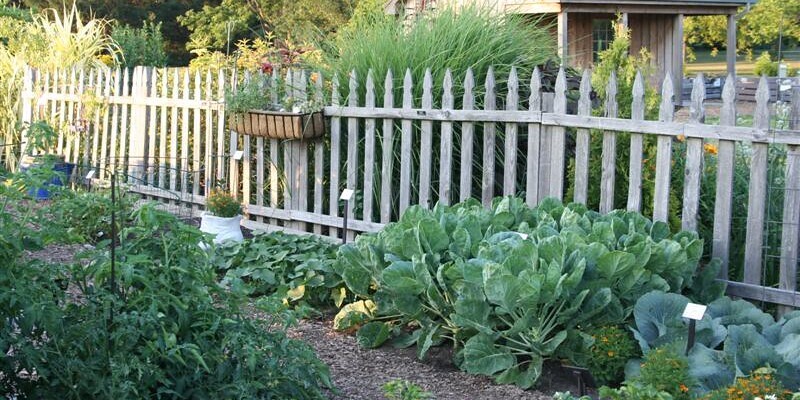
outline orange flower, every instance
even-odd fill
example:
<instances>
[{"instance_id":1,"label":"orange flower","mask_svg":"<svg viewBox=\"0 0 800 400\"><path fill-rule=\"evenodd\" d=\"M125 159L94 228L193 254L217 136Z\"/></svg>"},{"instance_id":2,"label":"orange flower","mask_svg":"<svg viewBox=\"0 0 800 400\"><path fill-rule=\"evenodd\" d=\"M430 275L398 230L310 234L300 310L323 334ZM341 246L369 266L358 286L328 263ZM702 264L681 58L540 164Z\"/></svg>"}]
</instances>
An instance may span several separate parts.
<instances>
[{"instance_id":1,"label":"orange flower","mask_svg":"<svg viewBox=\"0 0 800 400\"><path fill-rule=\"evenodd\" d=\"M685 135L681 134L680 133L677 137L677 140L681 142L684 142L686 138L685 139Z\"/></svg>"},{"instance_id":2,"label":"orange flower","mask_svg":"<svg viewBox=\"0 0 800 400\"><path fill-rule=\"evenodd\" d=\"M615 354L615 352L613 351L608 351L607 354L609 357L613 357Z\"/></svg>"},{"instance_id":3,"label":"orange flower","mask_svg":"<svg viewBox=\"0 0 800 400\"><path fill-rule=\"evenodd\" d=\"M686 385L682 384L680 384L679 387L681 392L687 393L689 390L689 389Z\"/></svg>"},{"instance_id":4,"label":"orange flower","mask_svg":"<svg viewBox=\"0 0 800 400\"><path fill-rule=\"evenodd\" d=\"M706 153L714 155L717 155L718 153L718 147L712 144L708 143L704 145L704 149Z\"/></svg>"}]
</instances>

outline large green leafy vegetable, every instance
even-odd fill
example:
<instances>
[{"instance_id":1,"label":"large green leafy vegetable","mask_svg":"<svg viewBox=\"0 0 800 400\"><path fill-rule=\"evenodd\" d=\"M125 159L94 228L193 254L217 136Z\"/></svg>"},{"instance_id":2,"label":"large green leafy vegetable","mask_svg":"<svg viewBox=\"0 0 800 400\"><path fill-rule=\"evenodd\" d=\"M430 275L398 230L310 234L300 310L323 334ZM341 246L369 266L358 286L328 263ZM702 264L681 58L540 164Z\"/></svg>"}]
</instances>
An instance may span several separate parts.
<instances>
[{"instance_id":1,"label":"large green leafy vegetable","mask_svg":"<svg viewBox=\"0 0 800 400\"><path fill-rule=\"evenodd\" d=\"M590 326L623 322L631 315L636 300L645 293L655 290L679 292L690 287L702 252L702 243L694 233L682 232L672 236L664 223L651 222L637 213L619 211L601 215L576 204L565 205L550 198L531 209L518 197L497 198L489 210L473 199L450 207L439 205L430 210L415 206L408 209L399 221L372 235L362 235L353 243L340 248L334 268L342 277L349 290L361 298L374 301L376 309L370 318L387 326L366 325L358 340L375 347L391 336L398 345L416 345L421 358L430 347L448 341L457 349L456 362L468 372L493 376L497 381L530 387L538 380L543 360L553 357L578 358L581 349L591 344L591 338L581 332ZM362 320L367 313L361 312L357 318L345 318L353 310L342 310L339 320Z\"/></svg>"}]
</instances>

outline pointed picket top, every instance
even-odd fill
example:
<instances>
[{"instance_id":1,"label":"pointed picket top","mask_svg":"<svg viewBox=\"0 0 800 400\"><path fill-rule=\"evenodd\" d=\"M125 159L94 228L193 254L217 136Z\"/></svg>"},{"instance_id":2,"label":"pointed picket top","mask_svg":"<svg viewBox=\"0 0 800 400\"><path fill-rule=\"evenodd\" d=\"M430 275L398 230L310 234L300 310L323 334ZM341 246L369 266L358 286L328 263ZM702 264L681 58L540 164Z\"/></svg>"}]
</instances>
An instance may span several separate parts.
<instances>
[{"instance_id":1,"label":"pointed picket top","mask_svg":"<svg viewBox=\"0 0 800 400\"><path fill-rule=\"evenodd\" d=\"M605 113L606 117L613 118L617 118L617 110L618 110L616 97L617 93L617 81L616 72L612 71L607 84L606 90Z\"/></svg>"},{"instance_id":2,"label":"pointed picket top","mask_svg":"<svg viewBox=\"0 0 800 400\"><path fill-rule=\"evenodd\" d=\"M413 79L411 73L411 69L407 68L405 73L403 85L403 105L402 103L403 108L408 109L413 108Z\"/></svg>"},{"instance_id":3,"label":"pointed picket top","mask_svg":"<svg viewBox=\"0 0 800 400\"><path fill-rule=\"evenodd\" d=\"M634 82L632 90L632 120L644 120L644 98L645 92L643 80L641 73L641 71L637 71L636 73Z\"/></svg>"},{"instance_id":4,"label":"pointed picket top","mask_svg":"<svg viewBox=\"0 0 800 400\"><path fill-rule=\"evenodd\" d=\"M294 95L294 91L293 86L294 82L293 77L293 71L291 68L287 68L284 82L285 94L286 96L290 96L290 97Z\"/></svg>"},{"instance_id":5,"label":"pointed picket top","mask_svg":"<svg viewBox=\"0 0 800 400\"><path fill-rule=\"evenodd\" d=\"M340 87L338 74L335 73L332 79L331 86L332 84L331 95L331 105L336 106L340 105L340 102L339 85Z\"/></svg>"},{"instance_id":6,"label":"pointed picket top","mask_svg":"<svg viewBox=\"0 0 800 400\"><path fill-rule=\"evenodd\" d=\"M690 100L690 120L697 123L703 123L705 119L705 112L703 103L706 95L704 77L702 73L698 73L694 80Z\"/></svg>"},{"instance_id":7,"label":"pointed picket top","mask_svg":"<svg viewBox=\"0 0 800 400\"><path fill-rule=\"evenodd\" d=\"M295 97L302 101L307 101L308 97L307 86L307 74L305 69L301 69L300 74L295 76L295 93L296 93Z\"/></svg>"},{"instance_id":8,"label":"pointed picket top","mask_svg":"<svg viewBox=\"0 0 800 400\"><path fill-rule=\"evenodd\" d=\"M321 72L318 71L311 75L313 81L314 87L314 99L318 104L322 105L324 101L324 80L323 76Z\"/></svg>"},{"instance_id":9,"label":"pointed picket top","mask_svg":"<svg viewBox=\"0 0 800 400\"><path fill-rule=\"evenodd\" d=\"M791 130L800 130L800 76L795 81L794 85L792 89L791 106L789 128Z\"/></svg>"},{"instance_id":10,"label":"pointed picket top","mask_svg":"<svg viewBox=\"0 0 800 400\"><path fill-rule=\"evenodd\" d=\"M430 68L427 68L424 75L423 84L423 88L422 107L428 109L432 108L432 102L433 104L432 95L432 91L433 83L432 76Z\"/></svg>"},{"instance_id":11,"label":"pointed picket top","mask_svg":"<svg viewBox=\"0 0 800 400\"><path fill-rule=\"evenodd\" d=\"M465 110L472 110L474 107L474 92L473 94L474 86L474 75L472 69L468 67L465 77L463 87L464 85L463 107L461 107Z\"/></svg>"},{"instance_id":12,"label":"pointed picket top","mask_svg":"<svg viewBox=\"0 0 800 400\"><path fill-rule=\"evenodd\" d=\"M519 97L518 90L519 85L517 71L516 67L512 66L510 71L507 86L508 84L508 92L506 98L506 110L517 110L518 108Z\"/></svg>"},{"instance_id":13,"label":"pointed picket top","mask_svg":"<svg viewBox=\"0 0 800 400\"><path fill-rule=\"evenodd\" d=\"M454 105L454 102L452 90L453 83L452 80L452 71L448 68L445 73L443 84L443 88L442 109L453 109Z\"/></svg>"},{"instance_id":14,"label":"pointed picket top","mask_svg":"<svg viewBox=\"0 0 800 400\"><path fill-rule=\"evenodd\" d=\"M358 106L358 88L357 73L355 69L353 69L350 74L349 84L348 105L352 107Z\"/></svg>"},{"instance_id":15,"label":"pointed picket top","mask_svg":"<svg viewBox=\"0 0 800 400\"><path fill-rule=\"evenodd\" d=\"M541 110L541 73L537 65L532 72L530 82L530 86L529 109L535 111Z\"/></svg>"},{"instance_id":16,"label":"pointed picket top","mask_svg":"<svg viewBox=\"0 0 800 400\"><path fill-rule=\"evenodd\" d=\"M554 90L555 90L554 107L554 113L560 113L565 114L567 109L566 88L566 79L565 72L563 66L559 70L556 80Z\"/></svg>"},{"instance_id":17,"label":"pointed picket top","mask_svg":"<svg viewBox=\"0 0 800 400\"><path fill-rule=\"evenodd\" d=\"M269 89L271 104L279 104L279 79L280 81L279 73L276 67L272 72L270 82L270 89Z\"/></svg>"},{"instance_id":18,"label":"pointed picket top","mask_svg":"<svg viewBox=\"0 0 800 400\"><path fill-rule=\"evenodd\" d=\"M674 105L673 101L674 89L671 76L668 71L662 84L661 102L659 108L659 120L663 122L672 122L674 115Z\"/></svg>"},{"instance_id":19,"label":"pointed picket top","mask_svg":"<svg viewBox=\"0 0 800 400\"><path fill-rule=\"evenodd\" d=\"M387 71L386 76L384 82L384 93L383 108L389 108L393 107L394 100L393 73L390 67Z\"/></svg>"},{"instance_id":20,"label":"pointed picket top","mask_svg":"<svg viewBox=\"0 0 800 400\"><path fill-rule=\"evenodd\" d=\"M763 74L759 81L756 93L756 105L753 123L753 127L759 129L765 129L769 128L769 108L768 104L770 97L769 89L767 79Z\"/></svg>"},{"instance_id":21,"label":"pointed picket top","mask_svg":"<svg viewBox=\"0 0 800 400\"><path fill-rule=\"evenodd\" d=\"M495 81L494 70L493 66L490 66L487 72L485 83L485 91L484 110L494 110L496 106L495 98Z\"/></svg>"},{"instance_id":22,"label":"pointed picket top","mask_svg":"<svg viewBox=\"0 0 800 400\"><path fill-rule=\"evenodd\" d=\"M585 69L582 75L580 87L580 95L578 103L578 115L588 116L591 115L591 72L589 69Z\"/></svg>"},{"instance_id":23,"label":"pointed picket top","mask_svg":"<svg viewBox=\"0 0 800 400\"><path fill-rule=\"evenodd\" d=\"M735 79L733 75L729 74L723 87L722 94L722 98L723 104L720 113L720 124L728 126L736 126L735 85Z\"/></svg>"},{"instance_id":24,"label":"pointed picket top","mask_svg":"<svg viewBox=\"0 0 800 400\"><path fill-rule=\"evenodd\" d=\"M375 88L373 74L373 70L369 68L367 76L366 87L365 107L374 108L375 106Z\"/></svg>"}]
</instances>

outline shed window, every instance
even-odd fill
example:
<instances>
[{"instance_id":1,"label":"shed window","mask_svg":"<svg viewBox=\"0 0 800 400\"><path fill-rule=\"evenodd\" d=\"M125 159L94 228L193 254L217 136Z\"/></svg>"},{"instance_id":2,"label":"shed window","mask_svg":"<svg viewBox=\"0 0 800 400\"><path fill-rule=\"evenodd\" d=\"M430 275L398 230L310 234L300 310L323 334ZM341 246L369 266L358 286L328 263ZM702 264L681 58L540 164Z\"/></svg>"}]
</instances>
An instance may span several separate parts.
<instances>
[{"instance_id":1,"label":"shed window","mask_svg":"<svg viewBox=\"0 0 800 400\"><path fill-rule=\"evenodd\" d=\"M592 36L593 60L598 62L598 53L607 49L614 38L614 31L612 21L609 19L594 19L592 22Z\"/></svg>"}]
</instances>

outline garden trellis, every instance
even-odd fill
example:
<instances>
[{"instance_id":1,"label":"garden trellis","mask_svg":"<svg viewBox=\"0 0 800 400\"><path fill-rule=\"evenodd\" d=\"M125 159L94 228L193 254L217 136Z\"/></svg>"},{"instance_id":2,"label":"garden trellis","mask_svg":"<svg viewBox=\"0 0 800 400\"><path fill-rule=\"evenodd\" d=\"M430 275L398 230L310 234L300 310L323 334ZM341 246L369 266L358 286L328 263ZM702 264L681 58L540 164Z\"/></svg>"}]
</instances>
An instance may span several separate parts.
<instances>
[{"instance_id":1,"label":"garden trellis","mask_svg":"<svg viewBox=\"0 0 800 400\"><path fill-rule=\"evenodd\" d=\"M583 75L579 92L568 95L566 73L559 71L552 94L541 90L543 77L538 70L522 72L515 69L502 78L488 70L485 82L475 82L471 71L463 78L445 74L441 93L436 93L430 72L422 82L412 82L411 73L359 76L354 73L343 82L335 78L327 85L302 71L286 71L286 91L297 97L314 96L326 99L329 136L320 140L288 141L241 135L227 128L224 95L234 76L227 71L191 72L187 69L155 69L139 67L132 70L26 71L21 120L28 122L44 118L65 129L55 151L87 169L116 170L142 179L131 181L131 190L169 202L177 196L162 196L165 191L177 193L198 212L212 187L222 181L245 204L251 226L340 237L343 211L338 200L342 188L354 189L358 195L349 203L350 229L357 232L377 231L413 203L431 207L437 202L449 204L474 196L488 206L496 195L522 195L531 206L546 197L582 202L597 201L599 213L621 206L614 201L621 170L628 188L624 208L637 211L652 207L652 219L666 222L670 216L670 194L681 198L680 221L682 229L697 230L703 192L705 145L713 145L716 153L714 198L711 254L723 260L722 277L728 278L728 267L734 261L743 263L743 280L729 283L728 294L791 306L800 305L797 283L800 199L800 83L794 87L788 128L771 126L769 89L764 78L759 84L752 127L737 126L734 79L725 80L719 125L706 124L703 80L693 87L687 122L675 122L673 87L669 75L661 90L658 120L645 120L645 77L635 77L631 119L617 118L616 85L612 76L604 104L593 104L588 71ZM783 177L776 287L764 281L769 227L770 174L777 168ZM744 150L749 168L746 216L734 216L734 174L737 154ZM655 138L655 169L651 204L643 204L644 145L648 138ZM743 259L730 261L733 217L747 218ZM102 104L90 116L86 133L65 134L83 115L91 102ZM601 166L592 166L591 137L602 137ZM673 162L684 163L682 188L672 184ZM776 166L769 163L770 150L776 148L786 152L786 162ZM618 151L627 144L631 155L629 165L618 165ZM677 161L672 148L679 143L686 148L685 158ZM600 168L599 182L590 180L590 168ZM422 99L413 98L413 86L422 84ZM599 186L599 198L591 199L589 187Z\"/></svg>"}]
</instances>

